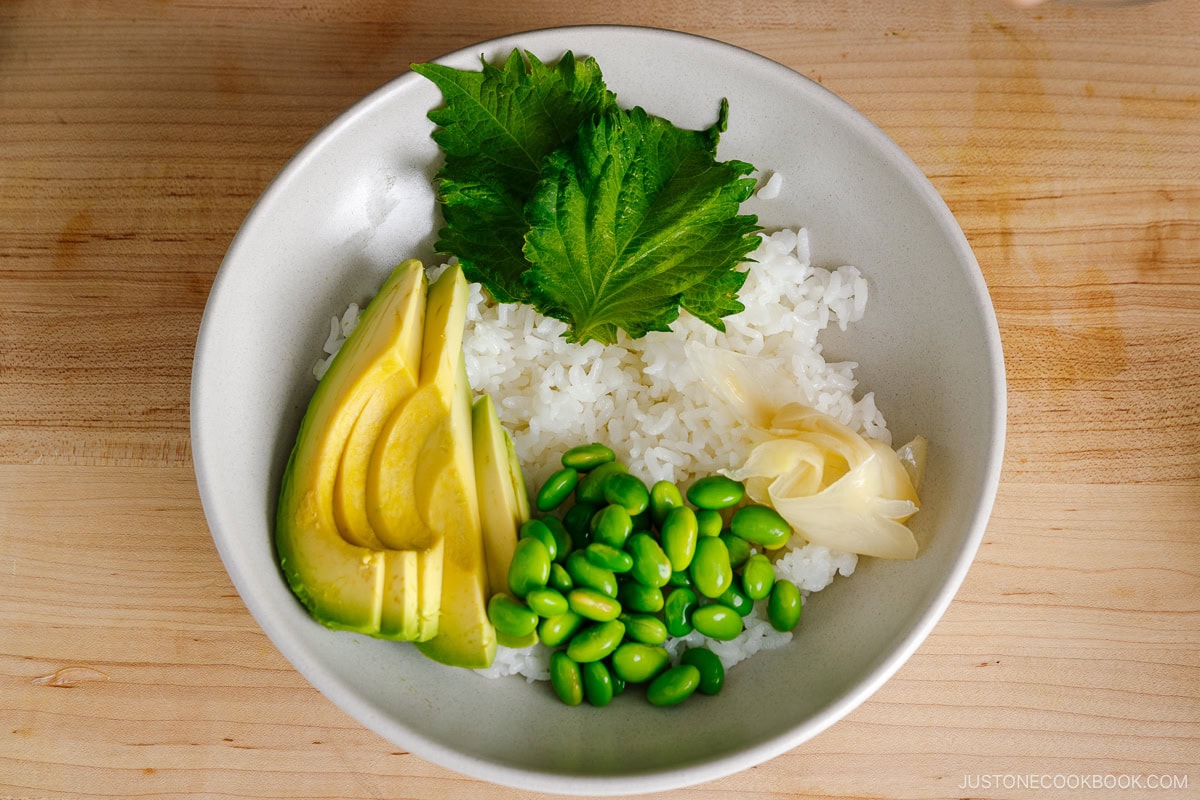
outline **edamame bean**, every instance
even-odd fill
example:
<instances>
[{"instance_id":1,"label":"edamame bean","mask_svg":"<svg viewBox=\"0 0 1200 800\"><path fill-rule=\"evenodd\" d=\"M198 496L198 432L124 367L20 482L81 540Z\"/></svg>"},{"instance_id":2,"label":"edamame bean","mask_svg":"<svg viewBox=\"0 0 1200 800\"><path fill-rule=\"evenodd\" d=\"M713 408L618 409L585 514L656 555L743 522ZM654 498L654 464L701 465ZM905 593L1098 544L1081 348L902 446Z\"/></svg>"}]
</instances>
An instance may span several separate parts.
<instances>
[{"instance_id":1,"label":"edamame bean","mask_svg":"<svg viewBox=\"0 0 1200 800\"><path fill-rule=\"evenodd\" d=\"M602 707L610 703L614 696L615 692L612 676L607 666L601 661L592 661L581 665L584 695L588 702L593 706Z\"/></svg>"},{"instance_id":2,"label":"edamame bean","mask_svg":"<svg viewBox=\"0 0 1200 800\"><path fill-rule=\"evenodd\" d=\"M713 695L719 692L723 685L725 677L725 669L719 657L706 647L695 647L685 651L680 658L681 663L696 667L700 675L698 691L707 695Z\"/></svg>"},{"instance_id":3,"label":"edamame bean","mask_svg":"<svg viewBox=\"0 0 1200 800\"><path fill-rule=\"evenodd\" d=\"M660 587L667 585L672 574L671 563L660 545L650 534L642 532L631 536L626 547L633 560L631 576L642 585Z\"/></svg>"},{"instance_id":4,"label":"edamame bean","mask_svg":"<svg viewBox=\"0 0 1200 800\"><path fill-rule=\"evenodd\" d=\"M524 598L530 590L546 586L549 579L551 560L548 550L538 538L527 538L519 540L513 552L508 577L510 591L518 598Z\"/></svg>"},{"instance_id":5,"label":"edamame bean","mask_svg":"<svg viewBox=\"0 0 1200 800\"><path fill-rule=\"evenodd\" d=\"M745 563L753 552L750 543L740 537L734 535L731 533L727 532L720 534L718 538L725 543L729 553L731 565L736 569Z\"/></svg>"},{"instance_id":6,"label":"edamame bean","mask_svg":"<svg viewBox=\"0 0 1200 800\"><path fill-rule=\"evenodd\" d=\"M561 563L574 548L574 543L570 534L566 529L561 519L555 516L549 515L541 518L541 522L551 531L556 544L556 552L552 560Z\"/></svg>"},{"instance_id":7,"label":"edamame bean","mask_svg":"<svg viewBox=\"0 0 1200 800\"><path fill-rule=\"evenodd\" d=\"M661 646L649 645L636 642L624 642L613 652L611 661L614 674L627 683L642 683L653 679L670 665L670 658L666 649Z\"/></svg>"},{"instance_id":8,"label":"edamame bean","mask_svg":"<svg viewBox=\"0 0 1200 800\"><path fill-rule=\"evenodd\" d=\"M514 649L524 649L533 646L539 642L539 637L536 629L525 636L516 637L508 635L497 629L496 632L496 641L498 645Z\"/></svg>"},{"instance_id":9,"label":"edamame bean","mask_svg":"<svg viewBox=\"0 0 1200 800\"><path fill-rule=\"evenodd\" d=\"M558 552L558 541L549 527L542 520L530 519L522 523L519 530L519 539L535 538L542 542L549 554L551 561L556 561Z\"/></svg>"},{"instance_id":10,"label":"edamame bean","mask_svg":"<svg viewBox=\"0 0 1200 800\"><path fill-rule=\"evenodd\" d=\"M742 587L746 596L755 601L765 599L769 596L775 580L774 568L769 559L762 553L751 555L743 566L742 577Z\"/></svg>"},{"instance_id":11,"label":"edamame bean","mask_svg":"<svg viewBox=\"0 0 1200 800\"><path fill-rule=\"evenodd\" d=\"M682 637L693 631L692 616L699 604L699 600L696 592L689 588L680 588L673 590L665 599L663 611L663 618L669 634L673 637Z\"/></svg>"},{"instance_id":12,"label":"edamame bean","mask_svg":"<svg viewBox=\"0 0 1200 800\"><path fill-rule=\"evenodd\" d=\"M625 633L625 626L616 618L584 629L575 635L568 644L566 654L576 663L584 663L601 660L614 652L621 643Z\"/></svg>"},{"instance_id":13,"label":"edamame bean","mask_svg":"<svg viewBox=\"0 0 1200 800\"><path fill-rule=\"evenodd\" d=\"M574 582L564 566L560 563L552 563L549 580L547 585L551 588L555 589L564 594L570 591L574 586Z\"/></svg>"},{"instance_id":14,"label":"edamame bean","mask_svg":"<svg viewBox=\"0 0 1200 800\"><path fill-rule=\"evenodd\" d=\"M570 610L587 619L603 622L617 619L621 612L621 605L617 600L595 589L586 587L572 589L566 597Z\"/></svg>"},{"instance_id":15,"label":"edamame bean","mask_svg":"<svg viewBox=\"0 0 1200 800\"><path fill-rule=\"evenodd\" d=\"M490 598L487 606L488 618L497 631L513 638L525 637L537 630L538 622L538 616L533 610L504 593L497 593Z\"/></svg>"},{"instance_id":16,"label":"edamame bean","mask_svg":"<svg viewBox=\"0 0 1200 800\"><path fill-rule=\"evenodd\" d=\"M713 510L718 510L736 505L744 498L744 489L741 483L722 475L713 475L701 478L694 482L687 491L687 500L698 508Z\"/></svg>"},{"instance_id":17,"label":"edamame bean","mask_svg":"<svg viewBox=\"0 0 1200 800\"><path fill-rule=\"evenodd\" d=\"M594 564L588 559L584 550L576 550L569 555L565 563L565 568L575 587L590 587L611 597L616 597L618 585L615 575L612 571Z\"/></svg>"},{"instance_id":18,"label":"edamame bean","mask_svg":"<svg viewBox=\"0 0 1200 800\"><path fill-rule=\"evenodd\" d=\"M631 517L636 516L646 511L649 505L649 491L641 480L632 474L619 472L608 477L602 487L604 499L611 504L619 505L627 511Z\"/></svg>"},{"instance_id":19,"label":"edamame bean","mask_svg":"<svg viewBox=\"0 0 1200 800\"><path fill-rule=\"evenodd\" d=\"M619 618L626 625L626 637L633 641L651 645L662 645L667 639L668 635L664 622L657 617L650 614L632 614L622 613Z\"/></svg>"},{"instance_id":20,"label":"edamame bean","mask_svg":"<svg viewBox=\"0 0 1200 800\"><path fill-rule=\"evenodd\" d=\"M653 680L647 690L646 696L648 701L655 706L664 707L677 705L692 695L700 685L700 672L694 665L681 664L667 670Z\"/></svg>"},{"instance_id":21,"label":"edamame bean","mask_svg":"<svg viewBox=\"0 0 1200 800\"><path fill-rule=\"evenodd\" d=\"M545 587L530 590L525 598L526 605L539 617L545 618L559 616L569 611L569 604L566 597L556 589Z\"/></svg>"},{"instance_id":22,"label":"edamame bean","mask_svg":"<svg viewBox=\"0 0 1200 800\"><path fill-rule=\"evenodd\" d=\"M802 611L802 600L799 590L795 584L787 580L777 580L772 588L768 601L768 618L772 626L777 630L784 632L793 630L797 625L800 619Z\"/></svg>"},{"instance_id":23,"label":"edamame bean","mask_svg":"<svg viewBox=\"0 0 1200 800\"><path fill-rule=\"evenodd\" d=\"M599 506L604 502L603 489L604 481L611 475L629 471L625 465L617 461L611 461L599 465L586 473L576 486L575 491L576 501Z\"/></svg>"},{"instance_id":24,"label":"edamame bean","mask_svg":"<svg viewBox=\"0 0 1200 800\"><path fill-rule=\"evenodd\" d=\"M589 444L574 446L562 454L561 461L563 467L571 468L581 472L585 472L601 465L615 460L615 452L602 443L594 442Z\"/></svg>"},{"instance_id":25,"label":"edamame bean","mask_svg":"<svg viewBox=\"0 0 1200 800\"><path fill-rule=\"evenodd\" d=\"M776 511L770 507L759 505L748 505L739 509L733 514L730 527L732 533L740 538L768 549L776 549L786 544L792 533L791 525Z\"/></svg>"},{"instance_id":26,"label":"edamame bean","mask_svg":"<svg viewBox=\"0 0 1200 800\"><path fill-rule=\"evenodd\" d=\"M539 511L546 512L558 507L575 490L579 480L579 474L577 470L565 466L551 475L539 490L536 497L535 505Z\"/></svg>"},{"instance_id":27,"label":"edamame bean","mask_svg":"<svg viewBox=\"0 0 1200 800\"><path fill-rule=\"evenodd\" d=\"M626 580L620 584L617 596L624 609L634 612L652 614L662 611L665 603L662 588L645 585L633 580Z\"/></svg>"},{"instance_id":28,"label":"edamame bean","mask_svg":"<svg viewBox=\"0 0 1200 800\"><path fill-rule=\"evenodd\" d=\"M575 503L563 514L563 524L570 535L575 549L582 549L590 541L590 522L598 509L596 505L585 503Z\"/></svg>"},{"instance_id":29,"label":"edamame bean","mask_svg":"<svg viewBox=\"0 0 1200 800\"><path fill-rule=\"evenodd\" d=\"M720 511L712 509L700 509L696 513L698 528L698 535L702 537L714 537L720 535L724 526L724 520Z\"/></svg>"},{"instance_id":30,"label":"edamame bean","mask_svg":"<svg viewBox=\"0 0 1200 800\"><path fill-rule=\"evenodd\" d=\"M593 519L592 526L592 541L607 544L618 549L624 546L633 529L632 521L629 514L621 505L608 505L601 509Z\"/></svg>"},{"instance_id":31,"label":"edamame bean","mask_svg":"<svg viewBox=\"0 0 1200 800\"><path fill-rule=\"evenodd\" d=\"M741 617L746 617L754 610L754 602L748 596L744 594L735 581L731 583L727 589L717 598L718 602L732 609Z\"/></svg>"},{"instance_id":32,"label":"edamame bean","mask_svg":"<svg viewBox=\"0 0 1200 800\"><path fill-rule=\"evenodd\" d=\"M728 641L737 637L743 631L743 620L733 609L719 603L698 607L692 614L692 624L696 630L708 637L720 641Z\"/></svg>"},{"instance_id":33,"label":"edamame bean","mask_svg":"<svg viewBox=\"0 0 1200 800\"><path fill-rule=\"evenodd\" d=\"M540 641L553 649L550 668L553 690L565 704L604 706L630 682L647 684L647 699L656 706L672 706L696 692L715 694L723 685L725 672L718 655L701 646L683 652L676 667L663 646L668 638L684 636L694 630L715 641L737 639L756 600L766 600L770 624L782 632L797 626L802 605L798 588L792 582L776 580L771 559L753 549L782 547L792 535L789 524L769 506L742 505L745 487L724 475L711 475L693 482L685 494L670 481L658 481L649 487L617 460L613 450L600 442L568 448L561 457L562 468L554 472L537 493L535 506L545 513L574 500L565 511L523 522L508 574L511 595L498 593L489 600L488 612L500 643L513 647Z\"/></svg>"},{"instance_id":34,"label":"edamame bean","mask_svg":"<svg viewBox=\"0 0 1200 800\"><path fill-rule=\"evenodd\" d=\"M690 574L697 591L706 597L715 598L720 597L732 582L733 570L728 548L721 537L707 537L698 540L695 553L690 566Z\"/></svg>"},{"instance_id":35,"label":"edamame bean","mask_svg":"<svg viewBox=\"0 0 1200 800\"><path fill-rule=\"evenodd\" d=\"M540 640L549 647L557 647L565 643L579 630L583 623L583 618L569 610L563 614L555 617L544 618L539 624L538 631Z\"/></svg>"},{"instance_id":36,"label":"edamame bean","mask_svg":"<svg viewBox=\"0 0 1200 800\"><path fill-rule=\"evenodd\" d=\"M625 551L611 546L602 542L593 542L585 548L585 554L592 563L617 573L629 572L632 567L632 557Z\"/></svg>"},{"instance_id":37,"label":"edamame bean","mask_svg":"<svg viewBox=\"0 0 1200 800\"><path fill-rule=\"evenodd\" d=\"M650 505L651 515L654 522L660 526L670 509L683 506L683 498L677 486L669 481L659 480L652 485L650 491Z\"/></svg>"},{"instance_id":38,"label":"edamame bean","mask_svg":"<svg viewBox=\"0 0 1200 800\"><path fill-rule=\"evenodd\" d=\"M662 548L670 561L673 571L679 572L688 568L694 556L698 537L698 526L696 513L689 507L683 506L670 510L661 525L660 535L662 542Z\"/></svg>"},{"instance_id":39,"label":"edamame bean","mask_svg":"<svg viewBox=\"0 0 1200 800\"><path fill-rule=\"evenodd\" d=\"M573 660L563 651L555 651L550 658L549 668L552 686L556 694L563 703L572 706L580 705L583 700L583 685L582 674L578 663Z\"/></svg>"}]
</instances>

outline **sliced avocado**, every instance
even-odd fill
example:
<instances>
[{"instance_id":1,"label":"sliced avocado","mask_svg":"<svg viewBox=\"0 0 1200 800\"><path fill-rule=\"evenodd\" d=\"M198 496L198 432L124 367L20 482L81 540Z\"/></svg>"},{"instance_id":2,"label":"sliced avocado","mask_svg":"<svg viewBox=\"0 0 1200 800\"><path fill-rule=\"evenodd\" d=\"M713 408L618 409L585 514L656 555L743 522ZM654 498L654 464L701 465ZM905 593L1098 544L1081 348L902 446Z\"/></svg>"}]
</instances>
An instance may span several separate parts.
<instances>
[{"instance_id":1,"label":"sliced avocado","mask_svg":"<svg viewBox=\"0 0 1200 800\"><path fill-rule=\"evenodd\" d=\"M456 267L447 270L430 288L427 302L418 389L396 408L384 424L372 453L367 472L367 511L373 529L384 544L394 549L425 549L434 545L443 533L426 521L429 493L443 469L452 464L455 450L449 425L454 404L466 311L467 289L465 278L455 279L462 271Z\"/></svg>"},{"instance_id":2,"label":"sliced avocado","mask_svg":"<svg viewBox=\"0 0 1200 800\"><path fill-rule=\"evenodd\" d=\"M487 580L471 440L471 399L462 352L468 285L457 264L446 270L430 287L425 320L425 331L418 390L386 421L371 457L367 479L367 507L375 532L391 548L418 550L420 620L437 624L437 635L417 645L428 657L454 666L475 667L490 665L495 653L495 632L486 616ZM440 574L421 565L436 564ZM440 599L440 608L431 604Z\"/></svg>"},{"instance_id":3,"label":"sliced avocado","mask_svg":"<svg viewBox=\"0 0 1200 800\"><path fill-rule=\"evenodd\" d=\"M489 583L488 594L507 591L509 566L516 546L520 526L528 517L528 513L522 514L510 468L508 441L508 434L501 424L491 397L485 394L475 400L472 409L472 432L475 472Z\"/></svg>"},{"instance_id":4,"label":"sliced avocado","mask_svg":"<svg viewBox=\"0 0 1200 800\"><path fill-rule=\"evenodd\" d=\"M523 472L511 435L507 429L503 430L510 475L517 504L518 515L522 521L529 519L532 515L532 509L528 491Z\"/></svg>"},{"instance_id":5,"label":"sliced avocado","mask_svg":"<svg viewBox=\"0 0 1200 800\"><path fill-rule=\"evenodd\" d=\"M471 441L471 392L460 350L457 386L450 428L454 447L453 468L444 470L430 494L431 501L426 516L432 523L444 527L445 558L441 591L443 599L437 637L417 643L418 649L429 658L448 665L469 668L485 668L493 663L497 645L496 632L487 615L488 582L483 539L479 519L478 497L474 477Z\"/></svg>"},{"instance_id":6,"label":"sliced avocado","mask_svg":"<svg viewBox=\"0 0 1200 800\"><path fill-rule=\"evenodd\" d=\"M426 291L411 293L388 311L393 315L390 326L382 325L378 335L390 338L385 354L396 362L387 379L382 381L371 393L353 425L342 455L334 488L334 509L335 519L343 536L353 543L378 549L384 548L370 525L366 508L366 473L372 450L382 428L397 406L416 390L419 378L426 300Z\"/></svg>"},{"instance_id":7,"label":"sliced avocado","mask_svg":"<svg viewBox=\"0 0 1200 800\"><path fill-rule=\"evenodd\" d=\"M414 607L417 588L406 570L394 567L415 556L388 557L387 552L350 543L338 529L334 509L334 489L347 440L366 403L382 383L413 367L395 347L397 340L410 336L412 331L395 331L422 322L402 315L400 310L423 304L427 284L421 263L407 260L392 272L319 383L301 423L296 442L285 469L276 515L275 542L282 570L293 591L316 619L331 628L346 629L377 636L392 636L380 629L386 606Z\"/></svg>"}]
</instances>

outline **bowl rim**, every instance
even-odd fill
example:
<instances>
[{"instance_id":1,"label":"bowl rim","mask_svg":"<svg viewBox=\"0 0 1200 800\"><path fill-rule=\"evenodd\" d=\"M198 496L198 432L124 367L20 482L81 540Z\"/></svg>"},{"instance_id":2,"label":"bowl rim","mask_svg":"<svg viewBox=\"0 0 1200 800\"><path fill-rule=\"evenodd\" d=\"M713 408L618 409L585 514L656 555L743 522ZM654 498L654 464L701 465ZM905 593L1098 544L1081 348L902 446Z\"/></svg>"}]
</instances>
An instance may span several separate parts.
<instances>
[{"instance_id":1,"label":"bowl rim","mask_svg":"<svg viewBox=\"0 0 1200 800\"><path fill-rule=\"evenodd\" d=\"M644 772L601 777L517 768L462 753L431 740L406 723L386 717L311 654L302 641L266 624L272 616L267 599L254 589L255 577L233 555L228 539L235 522L226 518L209 477L217 467L205 445L204 420L199 401L199 376L208 371L213 334L209 311L227 281L247 226L260 210L319 149L373 106L420 78L408 69L363 96L324 125L292 155L254 201L234 236L219 267L206 302L193 357L190 408L192 460L203 511L220 558L242 600L261 629L295 669L333 703L372 731L421 757L472 778L526 790L575 795L603 796L637 794L676 789L720 778L775 758L812 738L852 712L889 680L921 645L944 614L961 585L981 544L999 487L1006 435L1007 395L1004 359L997 319L981 269L964 234L942 197L914 161L878 126L841 97L796 70L746 48L703 35L664 28L610 24L587 24L524 30L461 47L430 60L437 64L476 53L520 46L529 50L557 36L569 37L575 33L639 34L670 38L726 52L729 57L747 58L805 84L814 100L869 139L923 197L955 254L985 325L992 409L987 425L991 433L983 470L982 492L950 572L907 635L866 673L853 689L785 733L704 763Z\"/></svg>"}]
</instances>

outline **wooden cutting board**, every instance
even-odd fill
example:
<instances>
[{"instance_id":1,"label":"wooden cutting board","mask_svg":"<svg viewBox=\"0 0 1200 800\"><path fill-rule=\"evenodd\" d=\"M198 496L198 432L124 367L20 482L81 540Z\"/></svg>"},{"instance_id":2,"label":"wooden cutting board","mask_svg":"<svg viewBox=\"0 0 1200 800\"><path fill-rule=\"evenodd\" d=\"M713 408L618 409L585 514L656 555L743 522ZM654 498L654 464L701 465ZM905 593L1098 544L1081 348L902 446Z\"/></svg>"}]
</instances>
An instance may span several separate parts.
<instances>
[{"instance_id":1,"label":"wooden cutting board","mask_svg":"<svg viewBox=\"0 0 1200 800\"><path fill-rule=\"evenodd\" d=\"M614 23L668 27L718 38L773 58L826 85L878 123L926 172L958 218L979 259L999 317L1009 376L1009 437L1000 496L976 563L945 617L907 665L870 700L818 738L753 770L665 797L823 798L1190 797L1200 789L1200 3L1182 0L1111 10L1055 3L1021 10L999 0L803 0L574 4L555 2L138 2L112 5L41 0L0 5L0 771L0 797L521 798L540 796L471 781L396 748L363 728L311 688L265 638L232 588L208 534L191 471L187 402L194 342L207 294L226 247L258 194L301 144L354 101L417 62L498 35L557 24Z\"/></svg>"}]
</instances>

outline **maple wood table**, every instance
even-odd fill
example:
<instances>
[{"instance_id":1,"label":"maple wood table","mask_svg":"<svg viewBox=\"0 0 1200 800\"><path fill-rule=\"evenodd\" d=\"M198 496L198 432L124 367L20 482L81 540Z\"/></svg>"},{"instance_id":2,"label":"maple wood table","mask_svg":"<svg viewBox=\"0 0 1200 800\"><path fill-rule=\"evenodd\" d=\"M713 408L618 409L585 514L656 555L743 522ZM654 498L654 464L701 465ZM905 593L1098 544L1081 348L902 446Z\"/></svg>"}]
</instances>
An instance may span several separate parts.
<instances>
[{"instance_id":1,"label":"maple wood table","mask_svg":"<svg viewBox=\"0 0 1200 800\"><path fill-rule=\"evenodd\" d=\"M0 798L526 798L534 795L467 779L395 748L348 717L300 678L251 619L222 568L203 518L191 465L188 397L194 342L206 297L227 245L258 194L302 143L355 101L419 61L495 36L558 24L615 23L673 28L725 40L776 60L832 89L881 126L934 181L972 243L996 305L1008 367L1009 434L1000 495L978 558L949 611L914 657L869 701L819 737L753 770L666 796L681 798L1197 797L1200 776L1200 2L1181 0L1110 10L1055 3L1022 10L998 0L774 0L710 2L487 0L223 3L200 0L110 3L33 0L0 6Z\"/></svg>"}]
</instances>

